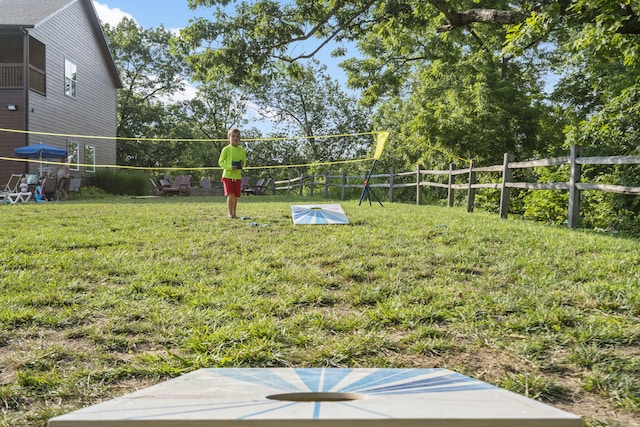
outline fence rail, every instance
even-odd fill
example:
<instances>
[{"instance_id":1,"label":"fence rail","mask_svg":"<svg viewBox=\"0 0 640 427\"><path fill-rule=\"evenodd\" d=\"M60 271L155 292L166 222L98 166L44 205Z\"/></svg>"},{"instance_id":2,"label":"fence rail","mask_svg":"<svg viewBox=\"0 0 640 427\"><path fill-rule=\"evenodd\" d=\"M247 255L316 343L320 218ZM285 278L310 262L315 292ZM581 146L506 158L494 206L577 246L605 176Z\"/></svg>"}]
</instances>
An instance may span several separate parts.
<instances>
[{"instance_id":1,"label":"fence rail","mask_svg":"<svg viewBox=\"0 0 640 427\"><path fill-rule=\"evenodd\" d=\"M640 156L623 156L581 157L581 147L573 146L570 155L545 159L518 162L514 162L511 154L505 154L503 164L483 167L475 167L472 161L469 168L455 170L451 164L449 170L423 170L419 167L414 171L396 173L392 171L388 174L372 174L369 179L387 179L382 183L369 181L369 187L389 189L389 202L394 202L394 190L409 187L416 187L416 204L422 204L422 187L446 188L448 192L448 206L453 206L455 190L467 191L467 212L473 212L476 189L500 189L500 217L507 218L509 208L510 189L569 191L568 216L568 228L576 228L579 224L580 200L581 191L599 191L640 196L640 187L635 187L611 184L600 184L581 182L581 165L640 165ZM340 187L342 200L346 200L346 191L350 188L363 188L366 175L348 176L344 172L340 175L319 175L313 174L274 182L273 192L286 191L290 194L295 191L302 196L304 187L308 187L310 196L314 195L315 190L321 187L325 198L329 198L329 188ZM533 182L516 182L512 180L514 170L532 168L570 165L570 182L537 183ZM477 183L478 173L501 173L500 182ZM426 180L427 176L446 176L446 183ZM467 176L467 181L463 183L454 183L457 176ZM413 182L401 182L413 177Z\"/></svg>"}]
</instances>

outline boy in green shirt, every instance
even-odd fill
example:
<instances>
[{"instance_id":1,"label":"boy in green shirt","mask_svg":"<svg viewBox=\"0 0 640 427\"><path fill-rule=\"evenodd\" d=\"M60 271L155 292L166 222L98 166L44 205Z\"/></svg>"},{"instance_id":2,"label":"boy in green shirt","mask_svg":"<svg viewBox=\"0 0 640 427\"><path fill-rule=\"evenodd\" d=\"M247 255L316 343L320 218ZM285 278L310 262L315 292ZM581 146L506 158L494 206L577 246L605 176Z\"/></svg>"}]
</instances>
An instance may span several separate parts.
<instances>
[{"instance_id":1,"label":"boy in green shirt","mask_svg":"<svg viewBox=\"0 0 640 427\"><path fill-rule=\"evenodd\" d=\"M247 159L245 150L239 146L240 140L240 131L236 128L230 128L227 134L230 144L224 147L221 152L219 159L219 166L223 169L222 180L225 196L227 196L227 205L229 218L236 218L236 212L237 202L241 195L242 168L246 167L246 163Z\"/></svg>"}]
</instances>

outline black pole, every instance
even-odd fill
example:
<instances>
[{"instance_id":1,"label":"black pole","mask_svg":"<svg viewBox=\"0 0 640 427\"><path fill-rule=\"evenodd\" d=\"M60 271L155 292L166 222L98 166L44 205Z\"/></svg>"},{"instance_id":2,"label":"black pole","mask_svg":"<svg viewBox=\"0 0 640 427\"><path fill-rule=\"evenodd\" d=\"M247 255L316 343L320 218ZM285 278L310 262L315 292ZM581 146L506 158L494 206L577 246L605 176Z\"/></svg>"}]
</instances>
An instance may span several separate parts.
<instances>
[{"instance_id":1,"label":"black pole","mask_svg":"<svg viewBox=\"0 0 640 427\"><path fill-rule=\"evenodd\" d=\"M359 202L359 207L366 196L371 206L371 194L382 207L383 205L378 197L375 193L371 188L369 184L370 179L375 167L376 161L378 160L374 160L371 168L368 174L365 179L364 185Z\"/></svg>"}]
</instances>

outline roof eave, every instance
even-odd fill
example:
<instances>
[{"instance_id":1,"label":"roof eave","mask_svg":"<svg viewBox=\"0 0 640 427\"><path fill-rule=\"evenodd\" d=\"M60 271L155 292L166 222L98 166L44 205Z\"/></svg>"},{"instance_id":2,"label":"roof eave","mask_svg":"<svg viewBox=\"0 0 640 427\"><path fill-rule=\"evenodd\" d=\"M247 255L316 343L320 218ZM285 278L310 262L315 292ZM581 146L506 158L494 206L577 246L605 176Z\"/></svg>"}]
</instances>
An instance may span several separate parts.
<instances>
[{"instance_id":1,"label":"roof eave","mask_svg":"<svg viewBox=\"0 0 640 427\"><path fill-rule=\"evenodd\" d=\"M34 28L34 25L14 24L0 24L0 30L19 30L21 31L25 29Z\"/></svg>"}]
</instances>

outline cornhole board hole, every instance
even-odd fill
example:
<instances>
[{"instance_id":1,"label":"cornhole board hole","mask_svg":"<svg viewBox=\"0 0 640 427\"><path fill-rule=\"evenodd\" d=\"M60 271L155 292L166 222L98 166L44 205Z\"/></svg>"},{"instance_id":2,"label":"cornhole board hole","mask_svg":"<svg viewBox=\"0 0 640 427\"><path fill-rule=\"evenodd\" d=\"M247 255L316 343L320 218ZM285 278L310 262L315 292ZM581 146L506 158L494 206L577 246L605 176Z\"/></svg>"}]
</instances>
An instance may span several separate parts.
<instances>
[{"instance_id":1,"label":"cornhole board hole","mask_svg":"<svg viewBox=\"0 0 640 427\"><path fill-rule=\"evenodd\" d=\"M319 204L315 205L292 205L291 208L294 225L303 224L348 224L349 222L340 205L338 204Z\"/></svg>"},{"instance_id":2,"label":"cornhole board hole","mask_svg":"<svg viewBox=\"0 0 640 427\"><path fill-rule=\"evenodd\" d=\"M125 396L53 418L49 422L49 427L150 427L249 427L320 427L410 427L427 426L450 427L579 427L583 425L580 417L488 384L445 369L343 369L287 368L204 368Z\"/></svg>"}]
</instances>

